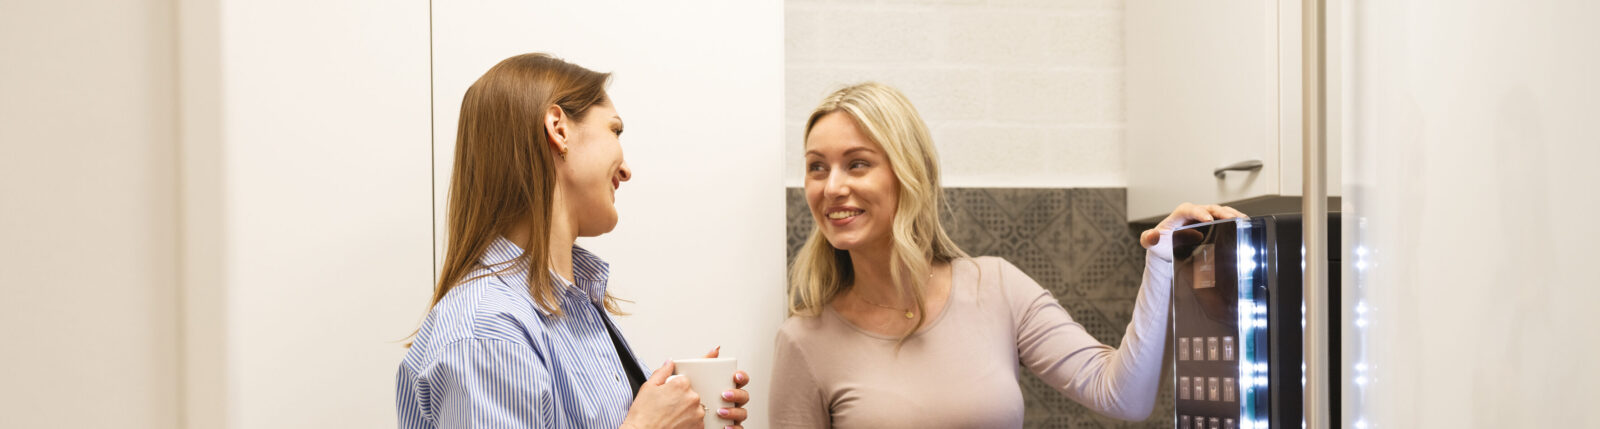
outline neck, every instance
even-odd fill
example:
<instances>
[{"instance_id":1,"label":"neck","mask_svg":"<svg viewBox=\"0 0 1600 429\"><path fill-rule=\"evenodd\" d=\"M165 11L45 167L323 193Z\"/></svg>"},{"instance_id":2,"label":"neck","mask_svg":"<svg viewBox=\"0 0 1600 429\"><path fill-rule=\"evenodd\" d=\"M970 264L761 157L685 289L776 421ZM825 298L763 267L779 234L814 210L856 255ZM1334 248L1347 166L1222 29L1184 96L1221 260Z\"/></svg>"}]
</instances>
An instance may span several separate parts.
<instances>
[{"instance_id":1,"label":"neck","mask_svg":"<svg viewBox=\"0 0 1600 429\"><path fill-rule=\"evenodd\" d=\"M576 227L567 213L559 208L563 206L558 204L552 214L552 222L548 245L551 269L558 275L569 282L575 282L572 255L576 237Z\"/></svg>"},{"instance_id":2,"label":"neck","mask_svg":"<svg viewBox=\"0 0 1600 429\"><path fill-rule=\"evenodd\" d=\"M572 249L575 243L577 227L573 218L563 207L560 190L557 188L551 215L551 221L547 246L549 261L551 270L564 279L570 282L574 282L573 272ZM527 220L506 234L507 239L520 246L529 241Z\"/></svg>"},{"instance_id":3,"label":"neck","mask_svg":"<svg viewBox=\"0 0 1600 429\"><path fill-rule=\"evenodd\" d=\"M891 264L898 262L891 260L889 245L885 244L866 249L849 251L853 270L853 283L851 287L852 292L875 303L903 308L912 306L913 297L908 290L896 289L890 271ZM910 279L901 279L913 286L918 283Z\"/></svg>"}]
</instances>

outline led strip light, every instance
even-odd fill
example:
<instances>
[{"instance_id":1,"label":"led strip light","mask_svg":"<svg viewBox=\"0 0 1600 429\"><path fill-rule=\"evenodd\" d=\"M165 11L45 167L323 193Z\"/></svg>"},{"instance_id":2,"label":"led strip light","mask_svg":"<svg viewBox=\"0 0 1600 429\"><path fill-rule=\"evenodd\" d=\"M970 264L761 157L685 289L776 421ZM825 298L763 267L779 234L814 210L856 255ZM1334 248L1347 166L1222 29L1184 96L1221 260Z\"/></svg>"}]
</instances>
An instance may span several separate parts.
<instances>
[{"instance_id":1,"label":"led strip light","mask_svg":"<svg viewBox=\"0 0 1600 429\"><path fill-rule=\"evenodd\" d=\"M1260 266L1260 261L1264 260L1263 249L1258 249L1253 246L1251 221L1247 219L1239 219L1234 221L1236 226L1238 316L1237 327L1240 339L1239 344L1240 429L1269 429L1267 394L1270 383L1268 362L1256 359L1256 355L1266 350L1265 337L1268 321L1268 310L1265 294L1256 292L1255 282Z\"/></svg>"}]
</instances>

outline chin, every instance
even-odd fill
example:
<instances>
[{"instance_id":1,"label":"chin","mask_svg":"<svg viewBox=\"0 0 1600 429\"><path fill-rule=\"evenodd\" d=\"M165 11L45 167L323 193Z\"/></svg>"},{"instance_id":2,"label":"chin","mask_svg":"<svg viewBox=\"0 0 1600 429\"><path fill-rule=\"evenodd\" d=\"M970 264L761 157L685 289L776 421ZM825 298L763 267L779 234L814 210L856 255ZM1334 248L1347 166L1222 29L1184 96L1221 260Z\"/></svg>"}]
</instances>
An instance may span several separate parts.
<instances>
[{"instance_id":1,"label":"chin","mask_svg":"<svg viewBox=\"0 0 1600 429\"><path fill-rule=\"evenodd\" d=\"M612 232L617 224L617 217L613 215L608 219L597 220L593 223L587 223L579 226L579 231L577 235L580 237L594 237Z\"/></svg>"},{"instance_id":2,"label":"chin","mask_svg":"<svg viewBox=\"0 0 1600 429\"><path fill-rule=\"evenodd\" d=\"M610 222L599 225L596 229L597 231L595 235L597 236L603 234L611 232L616 228L617 222L615 218L611 218Z\"/></svg>"},{"instance_id":3,"label":"chin","mask_svg":"<svg viewBox=\"0 0 1600 429\"><path fill-rule=\"evenodd\" d=\"M873 235L868 231L857 230L843 234L831 235L823 233L824 237L834 249L849 251L860 251L867 250L876 251L880 249L886 249L892 245L892 238L886 231L879 235Z\"/></svg>"},{"instance_id":4,"label":"chin","mask_svg":"<svg viewBox=\"0 0 1600 429\"><path fill-rule=\"evenodd\" d=\"M845 239L834 239L825 235L825 238L832 247L838 250L851 251L861 247L861 243L859 240Z\"/></svg>"}]
</instances>

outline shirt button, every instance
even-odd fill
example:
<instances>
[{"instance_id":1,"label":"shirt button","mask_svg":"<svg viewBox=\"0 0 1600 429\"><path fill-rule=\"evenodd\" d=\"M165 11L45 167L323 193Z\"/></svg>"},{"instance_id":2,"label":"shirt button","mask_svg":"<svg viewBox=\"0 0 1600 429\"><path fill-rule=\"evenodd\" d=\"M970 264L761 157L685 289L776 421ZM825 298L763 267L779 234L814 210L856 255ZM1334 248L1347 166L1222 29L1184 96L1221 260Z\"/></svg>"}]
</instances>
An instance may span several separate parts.
<instances>
[{"instance_id":1,"label":"shirt button","mask_svg":"<svg viewBox=\"0 0 1600 429\"><path fill-rule=\"evenodd\" d=\"M615 382L616 381L620 381L620 377L617 373L613 373Z\"/></svg>"}]
</instances>

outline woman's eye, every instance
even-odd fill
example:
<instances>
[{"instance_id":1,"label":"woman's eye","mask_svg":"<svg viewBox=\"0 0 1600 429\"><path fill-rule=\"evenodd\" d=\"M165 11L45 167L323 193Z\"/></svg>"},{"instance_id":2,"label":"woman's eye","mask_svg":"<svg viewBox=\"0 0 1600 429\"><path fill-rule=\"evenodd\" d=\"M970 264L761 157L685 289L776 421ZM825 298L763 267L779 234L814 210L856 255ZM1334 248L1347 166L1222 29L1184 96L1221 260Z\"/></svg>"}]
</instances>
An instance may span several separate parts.
<instances>
[{"instance_id":1,"label":"woman's eye","mask_svg":"<svg viewBox=\"0 0 1600 429\"><path fill-rule=\"evenodd\" d=\"M807 172L816 172L824 170L822 163L818 162L819 163L812 163L807 166Z\"/></svg>"},{"instance_id":2,"label":"woman's eye","mask_svg":"<svg viewBox=\"0 0 1600 429\"><path fill-rule=\"evenodd\" d=\"M850 164L850 168L854 169L865 168L871 165L864 161L855 161Z\"/></svg>"}]
</instances>

